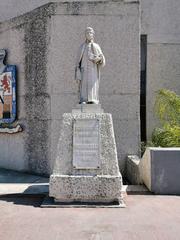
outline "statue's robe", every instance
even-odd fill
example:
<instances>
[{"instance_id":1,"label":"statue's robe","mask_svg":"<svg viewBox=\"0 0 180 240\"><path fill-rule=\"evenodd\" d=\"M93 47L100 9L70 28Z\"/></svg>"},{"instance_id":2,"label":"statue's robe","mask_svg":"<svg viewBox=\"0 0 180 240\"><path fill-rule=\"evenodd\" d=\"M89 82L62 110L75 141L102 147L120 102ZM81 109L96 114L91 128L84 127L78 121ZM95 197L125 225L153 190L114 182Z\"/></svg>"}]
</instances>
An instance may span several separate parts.
<instances>
[{"instance_id":1,"label":"statue's robe","mask_svg":"<svg viewBox=\"0 0 180 240\"><path fill-rule=\"evenodd\" d=\"M80 77L75 78L80 80L80 102L92 102L98 104L99 102L99 92L100 72L100 68L105 65L105 58L99 45L93 42L94 43L88 43L84 42L81 46L79 50L76 67L76 70L80 72L79 73ZM101 56L101 61L97 64L89 60L92 59L96 56Z\"/></svg>"}]
</instances>

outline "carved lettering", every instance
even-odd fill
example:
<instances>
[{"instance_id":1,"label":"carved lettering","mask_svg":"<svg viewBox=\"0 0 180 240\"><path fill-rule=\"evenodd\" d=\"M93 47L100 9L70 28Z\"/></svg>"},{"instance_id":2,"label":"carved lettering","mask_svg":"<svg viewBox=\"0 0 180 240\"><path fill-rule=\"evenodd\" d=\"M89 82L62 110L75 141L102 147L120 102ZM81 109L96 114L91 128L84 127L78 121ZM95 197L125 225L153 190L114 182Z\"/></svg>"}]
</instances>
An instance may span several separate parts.
<instances>
[{"instance_id":1,"label":"carved lettering","mask_svg":"<svg viewBox=\"0 0 180 240\"><path fill-rule=\"evenodd\" d=\"M99 155L100 151L99 146L99 121L96 119L78 119L80 120L75 120L73 127L73 164L74 168L79 169L96 169L100 167L100 159Z\"/></svg>"}]
</instances>

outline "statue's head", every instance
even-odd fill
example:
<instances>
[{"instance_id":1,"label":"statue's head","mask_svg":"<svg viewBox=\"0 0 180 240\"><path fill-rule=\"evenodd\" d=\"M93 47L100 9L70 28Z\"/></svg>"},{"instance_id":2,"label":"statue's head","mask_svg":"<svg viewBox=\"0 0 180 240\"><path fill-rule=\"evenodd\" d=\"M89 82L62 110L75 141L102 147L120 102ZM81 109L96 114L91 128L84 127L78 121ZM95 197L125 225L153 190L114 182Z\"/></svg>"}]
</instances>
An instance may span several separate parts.
<instances>
[{"instance_id":1,"label":"statue's head","mask_svg":"<svg viewBox=\"0 0 180 240\"><path fill-rule=\"evenodd\" d=\"M85 31L85 36L87 41L89 41L89 42L94 40L94 37L95 33L93 29L94 28L88 27L87 27Z\"/></svg>"},{"instance_id":2,"label":"statue's head","mask_svg":"<svg viewBox=\"0 0 180 240\"><path fill-rule=\"evenodd\" d=\"M4 49L0 49L0 62L4 63L3 62L6 54L6 51Z\"/></svg>"}]
</instances>

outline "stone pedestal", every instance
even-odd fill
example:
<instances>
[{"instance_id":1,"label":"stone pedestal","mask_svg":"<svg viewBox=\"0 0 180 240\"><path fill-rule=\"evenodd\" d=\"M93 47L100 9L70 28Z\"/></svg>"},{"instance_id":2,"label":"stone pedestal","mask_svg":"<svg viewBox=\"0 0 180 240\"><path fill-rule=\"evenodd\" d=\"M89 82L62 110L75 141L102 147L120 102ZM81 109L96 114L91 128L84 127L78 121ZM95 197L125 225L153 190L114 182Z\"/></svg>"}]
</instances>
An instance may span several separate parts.
<instances>
[{"instance_id":1,"label":"stone pedestal","mask_svg":"<svg viewBox=\"0 0 180 240\"><path fill-rule=\"evenodd\" d=\"M121 201L122 199L121 195L122 179L121 175L119 171L116 147L111 113L103 113L103 110L97 105L91 106L85 105L80 108L73 109L72 113L65 113L63 116L62 128L58 147L57 156L54 167L53 173L50 178L49 195L54 198L55 201L62 202L72 202L76 201L93 203L94 202L108 203L115 201Z\"/></svg>"},{"instance_id":2,"label":"stone pedestal","mask_svg":"<svg viewBox=\"0 0 180 240\"><path fill-rule=\"evenodd\" d=\"M87 113L104 113L104 110L101 108L101 104L77 104L77 106L73 109L72 110L72 114L76 114Z\"/></svg>"}]
</instances>

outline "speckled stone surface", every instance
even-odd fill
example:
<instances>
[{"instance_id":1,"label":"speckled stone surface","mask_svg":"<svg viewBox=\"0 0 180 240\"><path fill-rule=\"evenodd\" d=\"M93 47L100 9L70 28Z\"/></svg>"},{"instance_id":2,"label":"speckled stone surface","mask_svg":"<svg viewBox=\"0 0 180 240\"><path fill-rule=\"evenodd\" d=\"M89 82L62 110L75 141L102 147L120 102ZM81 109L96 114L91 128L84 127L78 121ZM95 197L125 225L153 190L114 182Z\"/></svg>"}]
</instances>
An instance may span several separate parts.
<instances>
[{"instance_id":1,"label":"speckled stone surface","mask_svg":"<svg viewBox=\"0 0 180 240\"><path fill-rule=\"evenodd\" d=\"M121 180L120 176L114 176L116 177L103 175L104 176L73 176L57 175L53 175L51 176L50 185L50 195L54 197L55 199L63 202L76 200L77 201L86 201L86 202L90 201L109 202L117 200L121 197Z\"/></svg>"},{"instance_id":2,"label":"speckled stone surface","mask_svg":"<svg viewBox=\"0 0 180 240\"><path fill-rule=\"evenodd\" d=\"M77 114L65 113L63 116L63 120L61 132L58 145L57 156L54 167L53 173L50 178L49 196L54 197L56 201L71 201L108 202L116 200L121 199L121 195L122 179L121 175L119 171L116 146L114 135L113 124L111 114L105 113L87 113ZM74 169L72 164L73 158L73 121L79 119L99 119L100 149L100 153L101 169Z\"/></svg>"}]
</instances>

